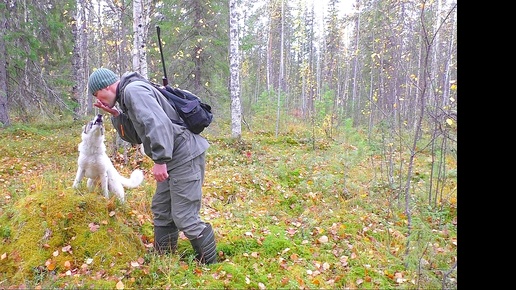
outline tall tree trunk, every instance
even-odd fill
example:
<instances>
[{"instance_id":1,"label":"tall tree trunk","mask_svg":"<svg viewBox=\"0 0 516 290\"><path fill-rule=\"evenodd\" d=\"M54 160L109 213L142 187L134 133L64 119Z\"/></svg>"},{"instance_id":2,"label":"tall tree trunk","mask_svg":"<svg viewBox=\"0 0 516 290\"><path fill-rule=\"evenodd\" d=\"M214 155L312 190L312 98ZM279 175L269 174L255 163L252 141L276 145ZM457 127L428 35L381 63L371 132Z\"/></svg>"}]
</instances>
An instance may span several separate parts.
<instances>
[{"instance_id":1,"label":"tall tree trunk","mask_svg":"<svg viewBox=\"0 0 516 290\"><path fill-rule=\"evenodd\" d=\"M74 111L74 119L77 119L83 116L87 115L89 93L84 81L84 80L88 78L87 73L87 67L84 65L88 63L84 61L87 57L87 53L85 43L86 36L85 21L85 10L82 0L77 0L76 3L77 7L76 8L75 18L72 27L72 33L75 40L74 43L72 59L72 68L74 72L74 85L72 88L72 92L73 100L79 104Z\"/></svg>"},{"instance_id":2,"label":"tall tree trunk","mask_svg":"<svg viewBox=\"0 0 516 290\"><path fill-rule=\"evenodd\" d=\"M148 75L146 43L147 41L147 30L149 19L149 8L151 4L149 0L134 0L133 5L133 70L139 72L142 76L147 77Z\"/></svg>"},{"instance_id":3,"label":"tall tree trunk","mask_svg":"<svg viewBox=\"0 0 516 290\"><path fill-rule=\"evenodd\" d=\"M280 36L281 34L280 41L280 63L278 81L277 104L277 114L276 123L275 136L277 137L279 133L280 116L281 108L281 96L283 83L284 71L284 60L283 56L284 52L283 53L284 45L284 23L285 19L284 10L284 1L282 0L281 3L281 23Z\"/></svg>"},{"instance_id":4,"label":"tall tree trunk","mask_svg":"<svg viewBox=\"0 0 516 290\"><path fill-rule=\"evenodd\" d=\"M350 113L350 116L357 116L359 109L355 110L356 103L358 98L358 86L357 82L359 62L358 55L360 39L360 22L361 20L360 13L357 14L355 25L355 42L353 62L353 73L351 91L352 89L351 98L351 105L349 109ZM360 4L357 0L356 5L358 11L360 8Z\"/></svg>"},{"instance_id":5,"label":"tall tree trunk","mask_svg":"<svg viewBox=\"0 0 516 290\"><path fill-rule=\"evenodd\" d=\"M230 46L229 50L230 68L230 85L231 107L231 133L233 138L237 139L241 139L241 119L242 115L241 111L240 88L239 71L240 63L239 40L239 14L237 4L237 0L229 0L230 22L229 21L230 29Z\"/></svg>"},{"instance_id":6,"label":"tall tree trunk","mask_svg":"<svg viewBox=\"0 0 516 290\"><path fill-rule=\"evenodd\" d=\"M7 30L7 15L6 17L7 10L4 4L0 4L0 127L5 127L10 125L10 121L8 113L7 92L8 85L7 76L7 56L4 38L5 33Z\"/></svg>"}]
</instances>

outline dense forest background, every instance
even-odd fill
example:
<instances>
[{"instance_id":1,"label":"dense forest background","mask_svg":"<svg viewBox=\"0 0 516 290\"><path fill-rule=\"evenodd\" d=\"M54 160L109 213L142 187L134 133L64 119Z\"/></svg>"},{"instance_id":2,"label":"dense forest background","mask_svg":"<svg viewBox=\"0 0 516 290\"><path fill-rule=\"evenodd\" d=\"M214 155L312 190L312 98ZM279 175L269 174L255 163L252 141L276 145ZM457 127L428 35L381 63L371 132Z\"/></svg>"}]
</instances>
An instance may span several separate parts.
<instances>
[{"instance_id":1,"label":"dense forest background","mask_svg":"<svg viewBox=\"0 0 516 290\"><path fill-rule=\"evenodd\" d=\"M330 0L326 9L316 15L316 3L303 1L243 1L235 1L238 13L239 67L240 93L243 124L251 129L260 125L252 122L256 116L265 116L278 122L278 131L287 122L302 120L326 127L328 136L349 118L355 126L372 126L384 124L390 127L414 130L419 126L443 131L456 125L457 97L456 85L457 67L457 34L456 3L452 1L402 1L384 0L352 1L351 5L341 5L342 0ZM39 1L25 0L0 2L0 19L2 27L0 41L0 120L5 126L13 121L29 122L43 118L58 119L72 114L76 118L92 113L92 97L87 94L87 77L96 67L108 67L121 74L129 70L137 70L159 83L163 74L155 26L160 25L169 82L188 89L201 96L214 107L217 120L230 120L229 18L230 8L227 1L159 1L137 0L140 9L137 15L131 1L59 0Z\"/></svg>"}]
</instances>

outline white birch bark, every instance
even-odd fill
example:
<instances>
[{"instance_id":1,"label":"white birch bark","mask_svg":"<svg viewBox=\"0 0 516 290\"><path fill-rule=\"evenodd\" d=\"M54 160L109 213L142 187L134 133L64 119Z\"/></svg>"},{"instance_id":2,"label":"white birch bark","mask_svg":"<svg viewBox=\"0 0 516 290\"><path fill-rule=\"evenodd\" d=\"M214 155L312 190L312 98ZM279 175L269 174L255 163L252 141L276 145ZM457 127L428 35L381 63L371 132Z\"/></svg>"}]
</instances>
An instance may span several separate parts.
<instances>
[{"instance_id":1,"label":"white birch bark","mask_svg":"<svg viewBox=\"0 0 516 290\"><path fill-rule=\"evenodd\" d=\"M92 110L92 98L91 98L86 85L83 80L88 78L87 61L87 54L88 56L86 33L85 8L82 0L77 0L76 2L77 8L75 16L75 22L73 26L73 34L75 39L72 58L75 82L75 86L73 87L72 92L74 99L80 103L77 112L76 110L77 117L87 115L88 109Z\"/></svg>"},{"instance_id":2,"label":"white birch bark","mask_svg":"<svg viewBox=\"0 0 516 290\"><path fill-rule=\"evenodd\" d=\"M240 89L239 70L240 64L239 41L239 14L237 0L229 0L230 18L230 45L229 49L230 69L230 85L231 107L231 132L232 138L241 139L241 121L242 115L241 110Z\"/></svg>"},{"instance_id":3,"label":"white birch bark","mask_svg":"<svg viewBox=\"0 0 516 290\"><path fill-rule=\"evenodd\" d=\"M284 1L282 0L281 3L281 32L280 42L281 40L280 47L280 65L278 81L277 105L277 112L276 121L275 136L277 137L279 133L280 116L281 102L281 97L283 82L284 61L283 57L284 51L284 18L285 20L284 13Z\"/></svg>"},{"instance_id":4,"label":"white birch bark","mask_svg":"<svg viewBox=\"0 0 516 290\"><path fill-rule=\"evenodd\" d=\"M149 8L151 4L151 0L134 0L133 5L133 48L132 52L133 70L139 72L142 76L146 77L148 76L147 57L147 48L146 44L147 40L147 28L149 24Z\"/></svg>"}]
</instances>

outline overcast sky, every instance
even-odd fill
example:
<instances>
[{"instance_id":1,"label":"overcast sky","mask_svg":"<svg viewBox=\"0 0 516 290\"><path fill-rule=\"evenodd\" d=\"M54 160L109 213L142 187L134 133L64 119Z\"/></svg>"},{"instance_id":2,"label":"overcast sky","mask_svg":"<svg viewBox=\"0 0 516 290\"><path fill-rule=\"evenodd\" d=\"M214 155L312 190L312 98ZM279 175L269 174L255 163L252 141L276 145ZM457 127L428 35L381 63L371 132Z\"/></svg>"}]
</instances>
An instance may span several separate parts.
<instances>
[{"instance_id":1,"label":"overcast sky","mask_svg":"<svg viewBox=\"0 0 516 290\"><path fill-rule=\"evenodd\" d=\"M323 12L326 13L329 0L306 0L308 4L314 2L315 6L314 6L317 16L321 16ZM344 14L352 10L352 4L357 1L355 0L341 0L339 4L339 11Z\"/></svg>"}]
</instances>

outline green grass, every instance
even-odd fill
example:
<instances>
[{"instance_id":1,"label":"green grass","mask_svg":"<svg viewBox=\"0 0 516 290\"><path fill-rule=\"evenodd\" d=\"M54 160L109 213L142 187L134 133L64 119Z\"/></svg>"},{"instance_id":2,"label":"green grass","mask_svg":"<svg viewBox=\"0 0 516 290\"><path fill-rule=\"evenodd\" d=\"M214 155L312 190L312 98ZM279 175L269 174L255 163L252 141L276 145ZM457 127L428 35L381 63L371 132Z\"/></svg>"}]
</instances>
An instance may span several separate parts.
<instances>
[{"instance_id":1,"label":"green grass","mask_svg":"<svg viewBox=\"0 0 516 290\"><path fill-rule=\"evenodd\" d=\"M0 288L58 288L67 289L90 288L188 288L265 289L279 288L424 289L442 288L442 276L452 268L457 258L456 160L447 161L448 175L436 204L428 202L429 174L428 156L420 155L416 160L411 195L412 227L410 232L399 188L381 178L385 157L380 155L382 150L371 151L381 145L368 142L365 135L347 125L339 135L343 138L311 140L311 129L298 126L274 138L274 128L262 128L255 132L244 132L241 140L235 141L210 127L204 135L212 145L207 153L207 166L201 217L214 226L220 262L206 267L193 262L194 253L187 239L181 234L177 253L159 257L151 251L153 232L150 205L155 184L151 176L152 162L130 148L128 164L120 151L111 157L119 171L126 176L137 166L145 172L145 181L140 187L126 191L126 203L121 204L114 197L106 199L98 192L88 192L83 184L78 190L71 187L76 171L77 151L82 123L72 121L51 124L15 125L0 131L0 187L2 191L0 198ZM457 275L455 269L445 282L447 288L457 288ZM106 121L109 149L116 135Z\"/></svg>"}]
</instances>

